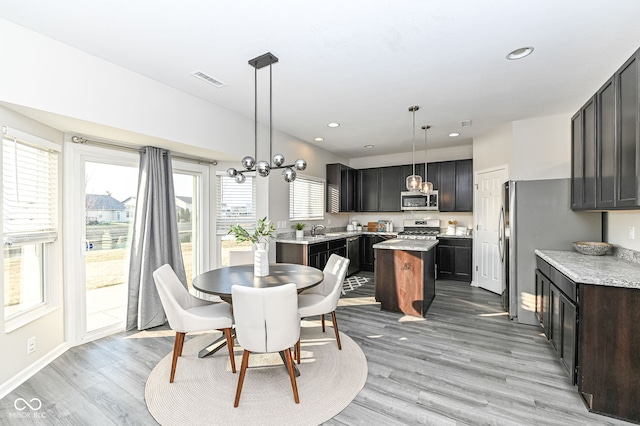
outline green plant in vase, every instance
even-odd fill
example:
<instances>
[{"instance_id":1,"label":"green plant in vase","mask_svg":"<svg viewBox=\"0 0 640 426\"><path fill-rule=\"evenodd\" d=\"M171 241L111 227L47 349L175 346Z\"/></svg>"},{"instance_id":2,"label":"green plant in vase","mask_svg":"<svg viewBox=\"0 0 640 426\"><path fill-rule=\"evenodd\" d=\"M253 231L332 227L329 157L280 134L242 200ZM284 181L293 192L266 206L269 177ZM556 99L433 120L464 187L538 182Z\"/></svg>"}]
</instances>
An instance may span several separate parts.
<instances>
[{"instance_id":1,"label":"green plant in vase","mask_svg":"<svg viewBox=\"0 0 640 426\"><path fill-rule=\"evenodd\" d=\"M265 244L274 236L275 230L275 226L267 220L267 216L258 220L255 230L251 233L240 225L232 226L228 233L234 236L237 242L244 242L249 241L255 244Z\"/></svg>"},{"instance_id":2,"label":"green plant in vase","mask_svg":"<svg viewBox=\"0 0 640 426\"><path fill-rule=\"evenodd\" d=\"M296 232L296 238L303 238L304 233L303 230L306 226L306 224L299 222L292 226L295 228Z\"/></svg>"}]
</instances>

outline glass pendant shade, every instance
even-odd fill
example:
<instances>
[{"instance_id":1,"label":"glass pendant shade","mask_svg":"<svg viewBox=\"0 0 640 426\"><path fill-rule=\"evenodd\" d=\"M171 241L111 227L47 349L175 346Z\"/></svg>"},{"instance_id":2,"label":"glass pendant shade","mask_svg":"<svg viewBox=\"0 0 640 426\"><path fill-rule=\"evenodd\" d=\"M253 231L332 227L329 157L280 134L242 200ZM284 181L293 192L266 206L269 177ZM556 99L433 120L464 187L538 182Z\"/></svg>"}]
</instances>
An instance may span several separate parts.
<instances>
[{"instance_id":1,"label":"glass pendant shade","mask_svg":"<svg viewBox=\"0 0 640 426\"><path fill-rule=\"evenodd\" d=\"M433 185L431 182L427 181L425 182L423 182L421 187L420 191L425 194L430 194L433 189Z\"/></svg>"},{"instance_id":2,"label":"glass pendant shade","mask_svg":"<svg viewBox=\"0 0 640 426\"><path fill-rule=\"evenodd\" d=\"M406 178L406 187L408 191L418 191L421 189L422 183L422 177L419 175L411 175Z\"/></svg>"}]
</instances>

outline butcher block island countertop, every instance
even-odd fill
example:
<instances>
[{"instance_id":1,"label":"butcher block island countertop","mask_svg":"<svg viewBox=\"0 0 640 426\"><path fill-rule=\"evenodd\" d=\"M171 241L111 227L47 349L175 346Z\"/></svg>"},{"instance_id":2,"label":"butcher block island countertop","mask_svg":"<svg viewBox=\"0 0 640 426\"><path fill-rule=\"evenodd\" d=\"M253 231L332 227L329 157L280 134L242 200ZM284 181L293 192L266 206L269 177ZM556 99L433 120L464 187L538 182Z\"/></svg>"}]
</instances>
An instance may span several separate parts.
<instances>
[{"instance_id":1,"label":"butcher block island countertop","mask_svg":"<svg viewBox=\"0 0 640 426\"><path fill-rule=\"evenodd\" d=\"M375 299L381 303L381 309L424 318L431 303L435 297L435 248L438 243L438 240L420 240L392 239L372 245L375 250L375 263L374 267L375 281Z\"/></svg>"}]
</instances>

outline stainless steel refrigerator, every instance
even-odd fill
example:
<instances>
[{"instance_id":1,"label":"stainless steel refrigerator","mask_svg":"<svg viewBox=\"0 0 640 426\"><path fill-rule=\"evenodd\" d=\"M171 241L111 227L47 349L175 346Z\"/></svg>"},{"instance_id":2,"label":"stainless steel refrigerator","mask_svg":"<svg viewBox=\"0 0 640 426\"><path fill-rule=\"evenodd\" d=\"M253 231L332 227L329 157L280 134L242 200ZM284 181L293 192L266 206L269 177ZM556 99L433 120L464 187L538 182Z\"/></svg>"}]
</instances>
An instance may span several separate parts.
<instances>
[{"instance_id":1,"label":"stainless steel refrigerator","mask_svg":"<svg viewBox=\"0 0 640 426\"><path fill-rule=\"evenodd\" d=\"M511 181L504 183L499 225L499 247L502 264L503 295L503 304L512 320L521 323L534 325L538 324L535 314L535 277L536 261L534 249L573 250L572 241L602 241L602 214L594 212L575 212L571 210L571 179L560 179L525 181Z\"/></svg>"}]
</instances>

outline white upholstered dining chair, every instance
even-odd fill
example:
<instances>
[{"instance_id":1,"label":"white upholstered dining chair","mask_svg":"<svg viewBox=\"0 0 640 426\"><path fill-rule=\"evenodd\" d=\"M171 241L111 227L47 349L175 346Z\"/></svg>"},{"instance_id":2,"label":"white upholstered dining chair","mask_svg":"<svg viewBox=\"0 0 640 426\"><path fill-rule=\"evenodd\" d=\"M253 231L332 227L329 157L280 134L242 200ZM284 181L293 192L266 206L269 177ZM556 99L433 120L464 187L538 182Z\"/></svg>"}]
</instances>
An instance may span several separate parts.
<instances>
[{"instance_id":1,"label":"white upholstered dining chair","mask_svg":"<svg viewBox=\"0 0 640 426\"><path fill-rule=\"evenodd\" d=\"M336 254L332 254L323 270L324 276L324 280L318 285L303 291L298 296L298 312L302 318L320 315L322 324L322 331L325 332L324 314L331 314L336 339L339 350L341 350L341 345L335 312L342 289L342 284L346 275L350 260ZM297 361L300 363L300 347L296 346Z\"/></svg>"},{"instance_id":2,"label":"white upholstered dining chair","mask_svg":"<svg viewBox=\"0 0 640 426\"><path fill-rule=\"evenodd\" d=\"M263 353L284 352L293 392L295 402L299 404L299 398L290 348L298 342L300 334L300 317L298 313L296 284L286 284L277 287L257 288L234 285L232 289L236 334L239 344L244 350L235 399L234 407L238 407L249 358L251 352Z\"/></svg>"},{"instance_id":3,"label":"white upholstered dining chair","mask_svg":"<svg viewBox=\"0 0 640 426\"><path fill-rule=\"evenodd\" d=\"M199 331L214 330L222 331L225 335L229 352L230 361L233 373L236 373L232 334L232 314L230 305L224 302L213 303L199 299L190 294L181 282L170 265L166 264L154 271L153 276L164 310L170 326L176 333L174 345L172 365L170 375L170 383L173 383L178 359L182 354L182 350L186 333Z\"/></svg>"}]
</instances>

